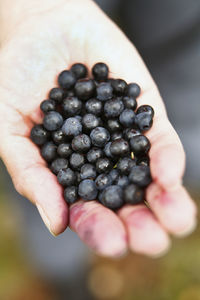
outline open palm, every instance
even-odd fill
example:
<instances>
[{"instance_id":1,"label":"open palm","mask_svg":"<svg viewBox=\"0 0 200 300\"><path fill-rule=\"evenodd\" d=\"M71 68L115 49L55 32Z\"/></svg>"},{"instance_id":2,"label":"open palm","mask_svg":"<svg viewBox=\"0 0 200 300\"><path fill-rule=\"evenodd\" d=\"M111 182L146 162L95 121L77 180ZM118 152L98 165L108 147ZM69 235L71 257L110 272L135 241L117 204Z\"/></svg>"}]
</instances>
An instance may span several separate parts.
<instances>
[{"instance_id":1,"label":"open palm","mask_svg":"<svg viewBox=\"0 0 200 300\"><path fill-rule=\"evenodd\" d=\"M184 152L177 135L168 120L162 100L156 87L151 77L134 47L114 24L92 3L87 8L81 0L77 7L70 2L45 12L41 12L21 21L14 31L4 43L0 53L0 93L1 97L0 110L0 121L1 125L0 138L0 152L18 192L31 200L37 207L45 223L52 233L56 235L64 231L69 222L72 229L77 232L81 239L98 253L111 256L121 255L128 247L137 252L152 255L160 254L168 248L169 244L168 233L179 235L187 233L194 227L196 210L194 205L189 196L181 184L181 180L184 170ZM112 77L122 78L129 82L138 82L142 89L142 93L138 100L138 105L149 104L155 108L154 126L147 134L152 144L150 152L151 163L150 164L153 180L147 191L146 199L149 205L125 206L116 214L95 201L86 202L80 201L68 208L62 196L62 189L58 183L55 175L50 172L38 149L29 139L31 127L36 123L41 123L43 116L39 108L41 101L47 98L47 92L56 85L57 74L76 62L84 62L89 68L98 61L103 61L109 65Z\"/></svg>"}]
</instances>

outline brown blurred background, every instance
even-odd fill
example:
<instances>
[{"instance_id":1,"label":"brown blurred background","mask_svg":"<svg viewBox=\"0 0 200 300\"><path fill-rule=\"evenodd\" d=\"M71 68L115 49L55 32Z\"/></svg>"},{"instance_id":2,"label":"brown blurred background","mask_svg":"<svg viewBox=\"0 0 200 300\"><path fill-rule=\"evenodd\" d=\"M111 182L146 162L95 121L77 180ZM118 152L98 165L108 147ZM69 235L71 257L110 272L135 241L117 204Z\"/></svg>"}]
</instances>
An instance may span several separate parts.
<instances>
[{"instance_id":1,"label":"brown blurred background","mask_svg":"<svg viewBox=\"0 0 200 300\"><path fill-rule=\"evenodd\" d=\"M200 226L190 237L174 240L172 248L164 258L152 259L131 253L127 256L118 260L114 260L97 257L86 248L74 233L69 230L57 238L52 237L44 226L35 208L27 201L16 193L2 162L0 168L0 300L63 300L67 299L84 300L96 299L127 300L200 300ZM186 150L187 156L187 167L184 182L199 206L200 195L200 164L199 160L200 146L199 134L200 130L200 105L199 101L200 91L200 2L195 0L170 0L166 1L152 0L147 1L143 0L99 0L98 3L123 29L139 50L159 87L167 106L169 117L179 134Z\"/></svg>"}]
</instances>

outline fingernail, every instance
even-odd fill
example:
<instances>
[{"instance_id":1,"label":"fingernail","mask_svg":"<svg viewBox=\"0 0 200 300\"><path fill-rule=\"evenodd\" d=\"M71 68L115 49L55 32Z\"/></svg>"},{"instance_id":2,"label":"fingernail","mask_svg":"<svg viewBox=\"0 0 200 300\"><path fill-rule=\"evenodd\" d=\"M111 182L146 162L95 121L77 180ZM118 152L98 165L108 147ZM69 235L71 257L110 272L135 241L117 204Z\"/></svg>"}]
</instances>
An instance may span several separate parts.
<instances>
[{"instance_id":1,"label":"fingernail","mask_svg":"<svg viewBox=\"0 0 200 300\"><path fill-rule=\"evenodd\" d=\"M42 218L44 223L48 229L51 234L55 237L57 236L52 232L51 228L51 224L50 221L44 212L43 208L38 204L36 205L39 212Z\"/></svg>"}]
</instances>

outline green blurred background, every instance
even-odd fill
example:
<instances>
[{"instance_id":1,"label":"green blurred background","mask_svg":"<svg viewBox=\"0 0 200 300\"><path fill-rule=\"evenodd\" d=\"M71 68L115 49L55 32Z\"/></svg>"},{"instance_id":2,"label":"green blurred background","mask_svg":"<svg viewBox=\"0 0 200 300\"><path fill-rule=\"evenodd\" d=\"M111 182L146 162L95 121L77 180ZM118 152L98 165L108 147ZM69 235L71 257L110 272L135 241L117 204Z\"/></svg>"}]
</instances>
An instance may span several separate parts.
<instances>
[{"instance_id":1,"label":"green blurred background","mask_svg":"<svg viewBox=\"0 0 200 300\"><path fill-rule=\"evenodd\" d=\"M76 235L68 230L57 238L52 237L43 224L34 206L16 193L2 162L0 168L0 300L63 300L67 299L84 300L96 299L131 300L200 300L200 227L189 237L182 239L173 239L172 248L163 258L152 259L132 253L118 260L97 257L92 253L81 243ZM200 127L199 108L200 82L200 2L195 0L170 0L166 1L154 0L97 0L98 4L121 26L140 51L159 87L165 101L170 119L178 132L184 145L187 156L187 166L185 180L186 185L199 207L200 190L199 186L200 174L199 154L200 148L199 131Z\"/></svg>"}]
</instances>

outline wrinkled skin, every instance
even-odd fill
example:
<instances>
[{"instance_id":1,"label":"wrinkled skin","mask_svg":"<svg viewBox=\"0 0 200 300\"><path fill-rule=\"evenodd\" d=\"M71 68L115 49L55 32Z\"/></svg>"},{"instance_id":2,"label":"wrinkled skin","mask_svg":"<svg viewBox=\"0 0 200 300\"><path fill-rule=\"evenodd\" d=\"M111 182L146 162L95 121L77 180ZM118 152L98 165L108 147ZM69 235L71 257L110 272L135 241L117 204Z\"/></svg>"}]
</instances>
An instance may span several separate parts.
<instances>
[{"instance_id":1,"label":"wrinkled skin","mask_svg":"<svg viewBox=\"0 0 200 300\"><path fill-rule=\"evenodd\" d=\"M26 15L4 38L0 52L0 120L1 124L0 139L0 154L9 171L17 191L36 205L46 225L53 234L57 235L64 231L68 224L80 237L87 245L100 254L113 257L123 255L128 249L151 256L160 255L166 251L170 244L169 234L184 235L192 231L196 221L196 208L190 197L182 185L182 176L184 171L185 159L183 148L177 135L168 120L163 102L154 82L135 48L115 24L110 21L95 4L89 1L58 1L56 7ZM43 116L39 109L40 102L46 98L49 90L56 85L57 74L64 69L69 68L74 62L84 62L90 69L97 61L104 61L109 65L112 77L124 79L128 82L136 82L142 87L142 92L138 100L138 105L148 104L154 107L155 111L154 123L152 128L147 134L152 144L150 153L153 182L148 188L146 196L149 205L125 206L116 214L95 201L86 202L80 201L68 208L62 196L62 189L59 185L55 175L51 173L41 156L38 147L33 144L29 137L32 126L36 123L41 123Z\"/></svg>"}]
</instances>

